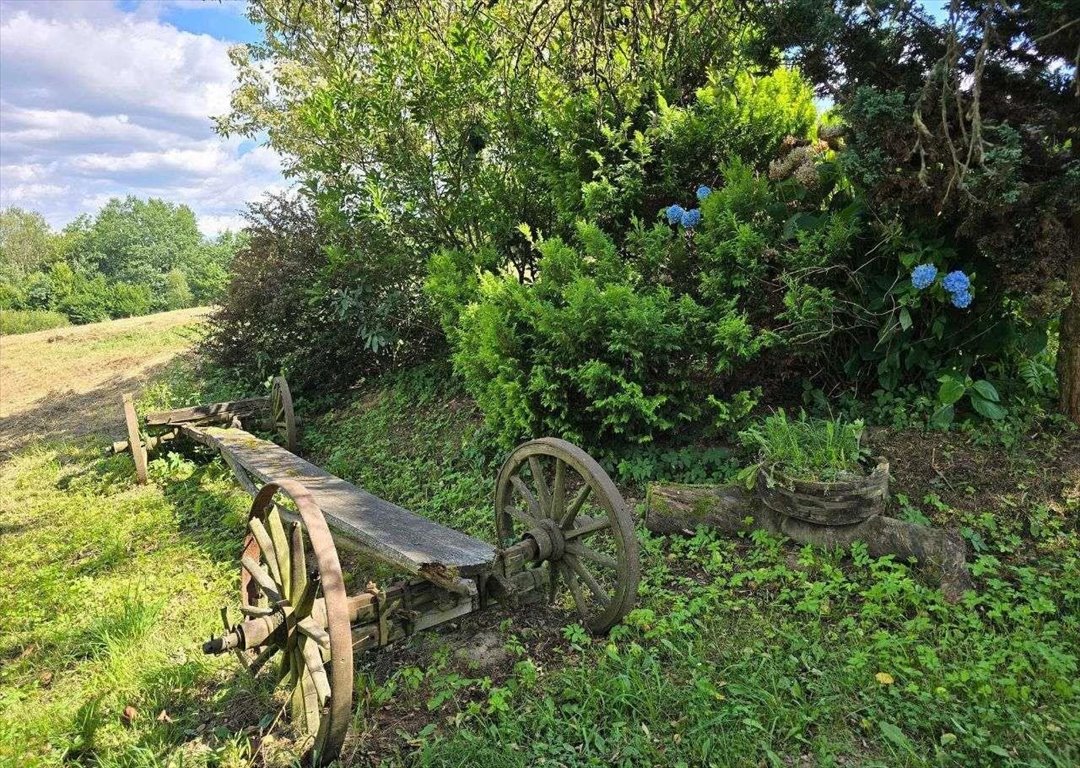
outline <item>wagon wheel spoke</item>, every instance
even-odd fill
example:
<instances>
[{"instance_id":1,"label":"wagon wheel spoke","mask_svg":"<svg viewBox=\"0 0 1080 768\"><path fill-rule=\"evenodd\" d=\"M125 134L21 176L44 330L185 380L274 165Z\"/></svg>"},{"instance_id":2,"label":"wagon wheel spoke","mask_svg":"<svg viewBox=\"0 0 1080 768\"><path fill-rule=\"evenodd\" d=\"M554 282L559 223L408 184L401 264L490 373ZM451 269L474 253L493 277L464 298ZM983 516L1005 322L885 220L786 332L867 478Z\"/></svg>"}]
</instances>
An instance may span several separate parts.
<instances>
[{"instance_id":1,"label":"wagon wheel spoke","mask_svg":"<svg viewBox=\"0 0 1080 768\"><path fill-rule=\"evenodd\" d=\"M298 639L298 650L308 672L311 676L315 686L320 706L331 696L331 690L318 645L305 636Z\"/></svg>"},{"instance_id":2,"label":"wagon wheel spoke","mask_svg":"<svg viewBox=\"0 0 1080 768\"><path fill-rule=\"evenodd\" d=\"M566 528L572 524L576 516L589 496L591 491L591 487L587 482L577 493L574 499L566 509L561 517L556 518L561 528Z\"/></svg>"},{"instance_id":3,"label":"wagon wheel spoke","mask_svg":"<svg viewBox=\"0 0 1080 768\"><path fill-rule=\"evenodd\" d=\"M538 546L535 565L544 564L548 572L547 589L552 599L564 584L586 626L595 633L605 632L633 607L641 572L633 518L622 496L600 465L579 448L556 438L543 438L525 443L514 450L502 465L496 487L496 526L499 544L507 547L520 539L521 528L544 528L554 522L561 532L561 537L549 529L552 547ZM536 541L543 543L540 532Z\"/></svg>"},{"instance_id":4,"label":"wagon wheel spoke","mask_svg":"<svg viewBox=\"0 0 1080 768\"><path fill-rule=\"evenodd\" d=\"M279 602L281 598L277 585L272 577L250 556L244 555L241 559L242 565L262 591L271 602Z\"/></svg>"},{"instance_id":5,"label":"wagon wheel spoke","mask_svg":"<svg viewBox=\"0 0 1080 768\"><path fill-rule=\"evenodd\" d=\"M296 625L297 631L304 635L318 645L322 649L330 651L330 639L328 633L320 627L309 617L298 621Z\"/></svg>"},{"instance_id":6,"label":"wagon wheel spoke","mask_svg":"<svg viewBox=\"0 0 1080 768\"><path fill-rule=\"evenodd\" d=\"M304 762L323 767L337 757L351 718L353 682L352 643L344 581L333 540L322 514L307 490L293 480L267 484L255 498L249 522L250 531L241 560L243 579L241 594L245 614L257 618L276 614L281 624L272 632L249 668L255 672L275 660L269 679L286 688L286 711L291 714L292 726L308 755ZM285 526L275 500L279 493L293 500L300 519ZM256 604L264 594L272 605L264 607ZM314 561L309 571L309 559Z\"/></svg>"},{"instance_id":7,"label":"wagon wheel spoke","mask_svg":"<svg viewBox=\"0 0 1080 768\"><path fill-rule=\"evenodd\" d=\"M511 517L526 526L530 528L538 524L537 519L513 505L504 506L504 512Z\"/></svg>"},{"instance_id":8,"label":"wagon wheel spoke","mask_svg":"<svg viewBox=\"0 0 1080 768\"><path fill-rule=\"evenodd\" d=\"M571 554L584 559L589 560L602 566L612 569L618 569L618 562L616 558L602 552L596 551L585 546L577 540L566 544L566 551Z\"/></svg>"},{"instance_id":9,"label":"wagon wheel spoke","mask_svg":"<svg viewBox=\"0 0 1080 768\"><path fill-rule=\"evenodd\" d=\"M278 557L275 546L262 521L258 518L252 517L248 521L250 531L257 541L276 587L282 584L282 575L280 570Z\"/></svg>"},{"instance_id":10,"label":"wagon wheel spoke","mask_svg":"<svg viewBox=\"0 0 1080 768\"><path fill-rule=\"evenodd\" d=\"M564 538L569 541L601 531L611 528L611 522L606 518L594 518L589 520L582 526L568 529L564 531Z\"/></svg>"},{"instance_id":11,"label":"wagon wheel spoke","mask_svg":"<svg viewBox=\"0 0 1080 768\"><path fill-rule=\"evenodd\" d=\"M274 609L270 607L260 606L249 606L241 605L239 611L245 616L250 618L267 616L273 613Z\"/></svg>"},{"instance_id":12,"label":"wagon wheel spoke","mask_svg":"<svg viewBox=\"0 0 1080 768\"><path fill-rule=\"evenodd\" d=\"M558 593L559 573L556 563L548 563L549 580L548 587L547 602L550 604L554 603Z\"/></svg>"},{"instance_id":13,"label":"wagon wheel spoke","mask_svg":"<svg viewBox=\"0 0 1080 768\"><path fill-rule=\"evenodd\" d=\"M585 583L601 605L607 605L610 601L610 596L593 575L575 556L569 554L563 557L563 561L581 581Z\"/></svg>"},{"instance_id":14,"label":"wagon wheel spoke","mask_svg":"<svg viewBox=\"0 0 1080 768\"><path fill-rule=\"evenodd\" d=\"M550 509L550 517L556 521L561 520L566 506L566 464L560 459L556 458L556 462Z\"/></svg>"},{"instance_id":15,"label":"wagon wheel spoke","mask_svg":"<svg viewBox=\"0 0 1080 768\"><path fill-rule=\"evenodd\" d=\"M273 558L276 562L278 571L280 575L279 583L282 588L280 593L287 598L291 595L291 563L290 540L286 535L279 511L275 505L268 512L266 518L266 527L269 533L274 549Z\"/></svg>"},{"instance_id":16,"label":"wagon wheel spoke","mask_svg":"<svg viewBox=\"0 0 1080 768\"><path fill-rule=\"evenodd\" d=\"M296 679L290 699L292 719L296 727L303 732L310 735L314 735L318 733L321 718L321 712L318 703L318 694L312 676L303 661L293 656L292 661L294 668L292 677Z\"/></svg>"},{"instance_id":17,"label":"wagon wheel spoke","mask_svg":"<svg viewBox=\"0 0 1080 768\"><path fill-rule=\"evenodd\" d=\"M290 391L287 382L283 376L276 376L273 381L270 399L270 421L277 438L288 451L295 452L297 447L297 435L295 415Z\"/></svg>"},{"instance_id":18,"label":"wagon wheel spoke","mask_svg":"<svg viewBox=\"0 0 1080 768\"><path fill-rule=\"evenodd\" d=\"M577 611L583 620L588 621L587 604L575 574L565 563L560 562L558 567L572 594Z\"/></svg>"},{"instance_id":19,"label":"wagon wheel spoke","mask_svg":"<svg viewBox=\"0 0 1080 768\"><path fill-rule=\"evenodd\" d=\"M295 606L306 589L307 583L306 555L304 548L302 527L299 522L294 522L290 527L289 537L290 541L290 590L289 594L290 600Z\"/></svg>"},{"instance_id":20,"label":"wagon wheel spoke","mask_svg":"<svg viewBox=\"0 0 1080 768\"><path fill-rule=\"evenodd\" d=\"M542 511L537 517L549 517L552 506L552 500L551 493L548 487L539 458L535 456L530 456L528 461L532 475L533 483L536 488L540 506Z\"/></svg>"},{"instance_id":21,"label":"wagon wheel spoke","mask_svg":"<svg viewBox=\"0 0 1080 768\"><path fill-rule=\"evenodd\" d=\"M262 668L280 649L278 645L269 645L262 648L259 652L247 667L249 673L253 676L257 675Z\"/></svg>"},{"instance_id":22,"label":"wagon wheel spoke","mask_svg":"<svg viewBox=\"0 0 1080 768\"><path fill-rule=\"evenodd\" d=\"M515 476L510 480L515 489L525 501L530 511L531 520L526 524L531 525L535 525L537 521L545 516L540 503L528 488L520 477Z\"/></svg>"}]
</instances>

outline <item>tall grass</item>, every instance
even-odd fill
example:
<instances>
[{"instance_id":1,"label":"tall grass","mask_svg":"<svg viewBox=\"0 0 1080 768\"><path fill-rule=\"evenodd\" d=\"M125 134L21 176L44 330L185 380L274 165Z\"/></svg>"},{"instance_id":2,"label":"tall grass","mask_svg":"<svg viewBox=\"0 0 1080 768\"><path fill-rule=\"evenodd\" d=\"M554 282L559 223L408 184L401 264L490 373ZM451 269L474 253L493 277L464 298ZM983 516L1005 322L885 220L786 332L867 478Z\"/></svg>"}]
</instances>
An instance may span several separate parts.
<instances>
[{"instance_id":1,"label":"tall grass","mask_svg":"<svg viewBox=\"0 0 1080 768\"><path fill-rule=\"evenodd\" d=\"M5 309L0 311L0 335L13 335L61 327L70 325L68 318L62 313L44 310L11 310Z\"/></svg>"},{"instance_id":2,"label":"tall grass","mask_svg":"<svg viewBox=\"0 0 1080 768\"><path fill-rule=\"evenodd\" d=\"M739 433L744 445L759 448L762 460L795 475L830 480L859 469L859 461L865 452L861 444L864 427L862 420L824 419L809 418L803 411L796 417L789 417L783 408Z\"/></svg>"}]
</instances>

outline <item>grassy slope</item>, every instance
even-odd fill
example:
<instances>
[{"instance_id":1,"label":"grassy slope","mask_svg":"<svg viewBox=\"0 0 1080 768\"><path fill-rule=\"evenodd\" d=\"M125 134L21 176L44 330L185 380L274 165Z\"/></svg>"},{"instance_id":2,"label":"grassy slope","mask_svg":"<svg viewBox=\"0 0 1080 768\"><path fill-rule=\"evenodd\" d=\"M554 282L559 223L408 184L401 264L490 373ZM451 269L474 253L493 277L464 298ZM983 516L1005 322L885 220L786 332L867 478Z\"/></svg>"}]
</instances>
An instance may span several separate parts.
<instances>
[{"instance_id":1,"label":"grassy slope","mask_svg":"<svg viewBox=\"0 0 1080 768\"><path fill-rule=\"evenodd\" d=\"M976 569L981 594L952 607L902 565L815 555L765 537L731 542L708 535L666 540L643 534L645 571L640 608L608 639L592 640L575 624L566 604L470 617L459 630L427 633L393 650L368 656L359 662L355 723L345 753L348 759L438 766L593 765L1071 765L1080 757L1080 691L1076 655L1080 640L1080 584L1075 497L1065 498L1060 458L1077 445L1046 434L1008 453L951 439L935 455L973 465L972 476L993 475L995 493L969 492L958 469L949 486L936 485L936 472L904 471L897 488L910 500L903 513L961 525L983 552ZM152 485L133 487L128 457L100 458L98 439L26 449L0 469L0 569L7 577L0 603L0 763L177 764L245 765L269 704L266 690L250 683L231 657L206 660L197 646L218 625L217 608L234 593L244 499L219 463L198 455L157 458ZM408 507L487 539L491 534L490 496L498 460L470 405L444 389L439 372L419 372L362 392L353 402L307 422L301 449L333 471ZM146 405L196 400L203 385L174 370L148 392ZM882 450L907 457L929 452L918 435L887 433ZM288 743L264 741L260 759L288 763ZM129 725L122 715L127 705L137 712ZM489 647L477 655L477 637Z\"/></svg>"},{"instance_id":2,"label":"grassy slope","mask_svg":"<svg viewBox=\"0 0 1080 768\"><path fill-rule=\"evenodd\" d=\"M732 542L702 531L692 538L666 540L643 532L645 573L640 606L607 640L589 640L567 609L515 613L495 629L507 653L503 663L471 670L452 634L362 663L363 694L350 755L388 755L407 733L416 764L433 766L600 765L1073 765L1080 757L1080 689L1076 655L1080 642L1080 548L1075 525L1080 486L1077 439L1048 434L1005 455L998 446L978 447L964 439L882 431L875 447L906 456L897 490L907 502L893 513L960 526L980 550L974 566L981 593L951 607L904 565L857 556L853 561L793 548L766 536ZM369 488L479 536L491 536L490 493L496 466L471 408L451 395L432 396L433 382L415 374L324 418L308 431L307 443L333 471L359 479ZM948 486L930 468L912 467L908 457L931 454L958 466ZM991 483L983 494L965 483L985 469Z\"/></svg>"}]
</instances>

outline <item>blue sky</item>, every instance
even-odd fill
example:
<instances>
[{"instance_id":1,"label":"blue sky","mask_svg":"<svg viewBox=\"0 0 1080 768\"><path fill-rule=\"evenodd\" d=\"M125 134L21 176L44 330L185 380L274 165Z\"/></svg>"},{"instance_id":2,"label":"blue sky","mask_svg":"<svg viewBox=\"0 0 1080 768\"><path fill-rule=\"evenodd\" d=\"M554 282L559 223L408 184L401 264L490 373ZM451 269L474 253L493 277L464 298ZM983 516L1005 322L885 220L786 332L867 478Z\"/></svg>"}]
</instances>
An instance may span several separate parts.
<instances>
[{"instance_id":1,"label":"blue sky","mask_svg":"<svg viewBox=\"0 0 1080 768\"><path fill-rule=\"evenodd\" d=\"M244 16L244 3L191 0L0 0L0 207L15 205L41 212L58 229L82 213L93 213L113 195L155 196L192 207L206 235L240 226L239 211L264 193L284 188L279 159L269 148L238 137L225 140L213 134L211 116L227 111L234 73L227 57L230 46L260 40L260 32Z\"/></svg>"}]
</instances>

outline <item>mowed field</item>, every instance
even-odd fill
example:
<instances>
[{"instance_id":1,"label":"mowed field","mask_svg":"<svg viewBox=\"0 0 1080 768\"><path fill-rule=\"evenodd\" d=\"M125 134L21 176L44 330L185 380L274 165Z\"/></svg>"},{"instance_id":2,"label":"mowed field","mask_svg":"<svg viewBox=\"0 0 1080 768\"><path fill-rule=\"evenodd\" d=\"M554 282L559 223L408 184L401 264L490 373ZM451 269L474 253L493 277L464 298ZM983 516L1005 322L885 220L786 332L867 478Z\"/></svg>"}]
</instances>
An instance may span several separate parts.
<instances>
[{"instance_id":1,"label":"mowed field","mask_svg":"<svg viewBox=\"0 0 1080 768\"><path fill-rule=\"evenodd\" d=\"M123 421L119 404L122 392L134 390L163 370L173 358L188 351L201 332L200 327L210 310L204 308L191 308L141 317L0 337L0 458L36 441L93 434L123 435Z\"/></svg>"},{"instance_id":2,"label":"mowed field","mask_svg":"<svg viewBox=\"0 0 1080 768\"><path fill-rule=\"evenodd\" d=\"M230 670L224 659L203 658L198 642L221 624L216 614L235 582L234 552L246 500L215 467L198 468L187 462L154 469L157 479L171 482L167 493L161 484L135 485L130 457L106 454L110 440L124 434L121 392L142 392L150 381L161 381L186 368L193 343L202 335L207 309L191 309L150 316L0 338L0 571L5 575L0 600L0 766L63 765L158 765L167 753L176 764L227 763L228 744L208 746L204 740L217 698L206 689L227 691ZM171 744L187 745L173 754Z\"/></svg>"}]
</instances>

